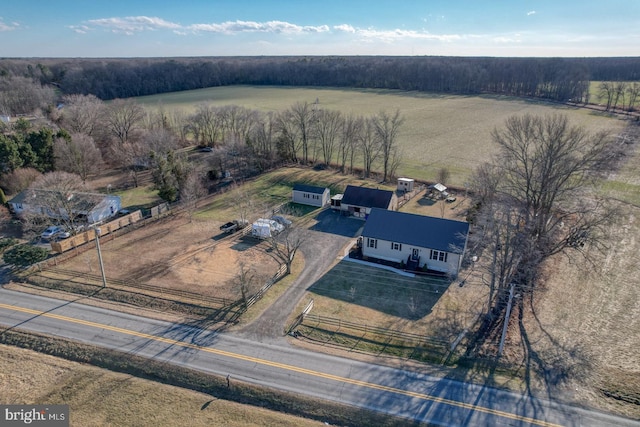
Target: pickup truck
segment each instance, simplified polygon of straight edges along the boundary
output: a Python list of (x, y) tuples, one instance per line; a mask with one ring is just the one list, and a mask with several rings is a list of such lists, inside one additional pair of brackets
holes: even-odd
[(249, 222), (242, 220), (236, 220), (225, 223), (221, 227), (220, 225), (220, 230), (226, 233), (232, 233), (238, 230), (247, 226)]

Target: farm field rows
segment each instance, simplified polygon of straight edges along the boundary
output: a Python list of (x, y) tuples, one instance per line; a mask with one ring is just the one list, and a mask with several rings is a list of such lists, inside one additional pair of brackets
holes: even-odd
[(398, 137), (402, 160), (398, 174), (424, 180), (434, 180), (439, 169), (446, 167), (451, 171), (451, 184), (461, 186), (467, 181), (471, 171), (481, 162), (489, 159), (494, 151), (491, 141), (491, 131), (497, 127), (501, 127), (509, 116), (529, 113), (538, 115), (559, 112), (567, 114), (572, 124), (584, 126), (591, 131), (607, 128), (620, 129), (623, 123), (596, 112), (533, 100), (490, 96), (447, 96), (414, 92), (381, 90), (248, 86), (228, 86), (134, 98), (136, 101), (150, 108), (162, 108), (166, 110), (180, 110), (186, 113), (193, 113), (199, 104), (208, 103), (217, 106), (236, 105), (265, 112), (276, 112), (285, 110), (297, 102), (319, 103), (319, 107), (355, 115), (370, 116), (384, 110), (391, 112), (399, 109), (405, 120)]

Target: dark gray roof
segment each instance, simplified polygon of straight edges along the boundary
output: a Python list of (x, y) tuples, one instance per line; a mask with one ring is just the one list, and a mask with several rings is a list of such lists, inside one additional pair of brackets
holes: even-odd
[(392, 199), (394, 193), (392, 191), (375, 189), (364, 187), (359, 187), (348, 185), (344, 193), (342, 200), (342, 204), (366, 207), (387, 209)]
[(23, 191), (7, 202), (15, 204), (30, 204), (34, 206), (39, 206), (39, 203), (44, 203), (48, 200), (47, 204), (59, 205), (61, 203), (65, 203), (63, 199), (67, 199), (68, 206), (73, 206), (74, 210), (84, 210), (89, 211), (102, 202), (108, 196), (98, 193), (74, 192), (64, 193), (60, 191), (53, 190), (33, 189), (28, 189)]
[(326, 187), (322, 187), (310, 185), (302, 184), (295, 184), (293, 188), (294, 191), (300, 191), (309, 193), (322, 194), (326, 191)]
[(406, 213), (381, 209), (372, 209), (363, 229), (362, 236), (448, 252), (454, 252), (454, 246), (460, 250), (464, 248), (470, 224), (464, 222)]

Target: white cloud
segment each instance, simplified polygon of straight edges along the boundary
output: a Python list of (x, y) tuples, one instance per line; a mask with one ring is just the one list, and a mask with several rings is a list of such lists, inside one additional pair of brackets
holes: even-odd
[[(135, 33), (143, 31), (165, 29), (178, 30), (182, 27), (178, 24), (167, 21), (157, 17), (136, 16), (134, 17), (125, 17), (121, 18), (117, 17), (91, 20), (87, 21), (88, 26), (95, 26), (105, 28), (117, 33), (122, 33), (130, 35)], [(89, 27), (84, 25), (86, 31)]]
[(356, 29), (352, 26), (348, 24), (340, 24), (342, 25), (337, 25), (333, 27), (335, 30), (348, 33), (355, 33), (356, 31)]
[(356, 34), (366, 39), (375, 39), (387, 42), (393, 42), (393, 41), (410, 39), (419, 40), (429, 40), (449, 42), (462, 39), (463, 36), (456, 34), (432, 34), (424, 31), (406, 30), (397, 29), (391, 30), (379, 30), (368, 28), (370, 29), (357, 29)]
[(1, 17), (0, 20), (0, 32), (12, 31), (18, 29), (20, 26), (17, 22), (5, 23), (3, 19)]
[(72, 25), (67, 27), (79, 34), (85, 34), (91, 30), (91, 28), (85, 25)]
[(526, 15), (528, 16), (535, 15), (536, 13), (536, 11), (528, 11)]
[(187, 27), (196, 32), (209, 32), (227, 34), (235, 34), (247, 32), (274, 33), (281, 34), (321, 33), (330, 31), (328, 25), (314, 26), (302, 26), (282, 21), (276, 21), (260, 22), (235, 20), (237, 21), (229, 21), (221, 23), (205, 24), (194, 24)]

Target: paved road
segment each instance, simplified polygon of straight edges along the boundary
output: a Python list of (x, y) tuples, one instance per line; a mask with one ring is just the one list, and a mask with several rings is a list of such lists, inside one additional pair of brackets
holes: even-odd
[(548, 426), (627, 426), (640, 427), (640, 423), (503, 391), (430, 376), (415, 372), (374, 365), (272, 344), (260, 343), (229, 335), (216, 333), (186, 325), (158, 321), (81, 304), (81, 300), (69, 302), (0, 289), (0, 325), (64, 337), (224, 376), (288, 391), (373, 409), (414, 420), (427, 421), (435, 425)]

